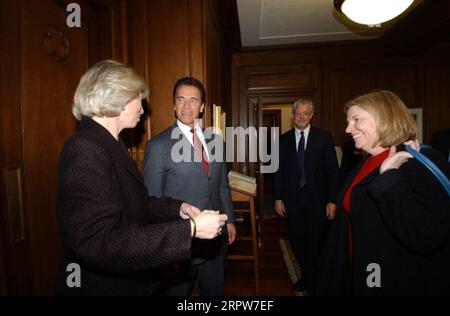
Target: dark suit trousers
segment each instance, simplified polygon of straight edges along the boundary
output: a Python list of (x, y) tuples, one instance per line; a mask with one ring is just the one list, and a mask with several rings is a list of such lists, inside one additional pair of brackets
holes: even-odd
[(311, 199), (311, 193), (306, 189), (299, 189), (296, 198), (296, 205), (295, 209), (287, 209), (289, 239), (293, 249), (296, 258), (301, 268), (301, 277), (304, 281), (309, 294), (314, 294), (314, 287), (319, 255), (324, 243), (330, 224), (326, 216), (325, 204), (322, 209), (317, 209)]
[[(173, 273), (169, 278), (164, 281), (158, 294), (168, 296), (191, 296), (196, 279), (198, 281), (199, 293), (200, 296), (224, 296), (224, 269), (226, 260), (227, 244), (227, 239), (228, 233), (225, 227), (221, 235), (222, 241), (218, 243), (216, 239), (213, 245), (220, 247), (214, 252), (209, 252), (217, 254), (210, 256), (204, 253), (201, 257), (201, 251), (197, 252), (199, 256), (187, 261), (179, 263), (178, 271)], [(195, 240), (200, 242), (195, 246), (205, 248), (204, 244), (212, 241)], [(194, 255), (196, 252), (197, 251), (193, 250)]]

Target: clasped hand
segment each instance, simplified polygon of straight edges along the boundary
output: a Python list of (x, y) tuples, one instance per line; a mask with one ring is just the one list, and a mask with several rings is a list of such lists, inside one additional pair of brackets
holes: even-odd
[(180, 217), (184, 219), (193, 219), (196, 226), (196, 230), (195, 237), (202, 239), (211, 239), (216, 237), (222, 232), (222, 228), (225, 224), (227, 220), (227, 215), (221, 214), (217, 211), (207, 210), (201, 211), (198, 208), (187, 203), (183, 203), (180, 208)]

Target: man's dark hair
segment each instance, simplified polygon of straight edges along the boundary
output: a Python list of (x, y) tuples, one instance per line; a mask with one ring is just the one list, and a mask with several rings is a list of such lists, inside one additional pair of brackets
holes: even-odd
[(178, 89), (182, 86), (191, 86), (195, 87), (200, 91), (201, 97), (201, 102), (202, 104), (206, 102), (206, 93), (204, 88), (201, 82), (198, 80), (192, 77), (185, 77), (180, 79), (175, 83), (173, 91), (173, 101), (175, 104), (176, 94)]

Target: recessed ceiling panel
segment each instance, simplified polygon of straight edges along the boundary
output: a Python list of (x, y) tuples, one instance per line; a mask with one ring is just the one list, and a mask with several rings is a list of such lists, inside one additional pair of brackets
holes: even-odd
[(374, 38), (380, 35), (373, 36), (370, 29), (365, 30), (360, 28), (357, 33), (351, 30), (340, 21), (337, 16), (333, 4), (333, 0), (237, 0), (242, 42), (243, 47), (253, 46), (276, 45), (306, 43), (363, 39)]

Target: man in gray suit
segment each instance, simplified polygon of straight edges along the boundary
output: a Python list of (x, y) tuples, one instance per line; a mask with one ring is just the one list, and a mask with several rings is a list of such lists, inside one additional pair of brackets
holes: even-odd
[[(205, 91), (203, 86), (196, 78), (185, 77), (176, 82), (173, 92), (173, 105), (177, 120), (174, 124), (148, 142), (145, 150), (144, 167), (144, 179), (150, 196), (179, 198), (201, 209), (210, 209), (223, 211), (228, 217), (228, 223), (222, 235), (207, 242), (197, 239), (193, 240), (192, 253), (192, 259), (188, 262), (181, 263), (175, 277), (169, 282), (164, 285), (163, 294), (170, 295), (181, 295), (186, 296), (191, 294), (194, 282), (197, 278), (201, 296), (222, 296), (224, 292), (224, 269), (227, 245), (235, 241), (236, 229), (234, 223), (234, 214), (228, 182), (227, 169), (223, 153), (221, 161), (216, 161), (211, 159), (214, 152), (209, 152), (207, 144), (212, 141), (217, 141), (215, 134), (210, 139), (206, 139), (198, 120), (204, 110), (205, 98)], [(179, 161), (177, 156), (181, 152), (172, 149), (177, 148), (182, 143), (181, 156), (191, 158), (186, 161)], [(188, 147), (189, 153), (183, 152)]]

